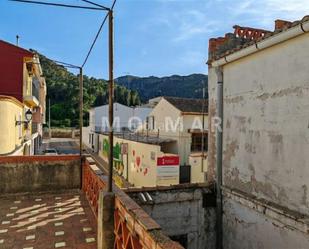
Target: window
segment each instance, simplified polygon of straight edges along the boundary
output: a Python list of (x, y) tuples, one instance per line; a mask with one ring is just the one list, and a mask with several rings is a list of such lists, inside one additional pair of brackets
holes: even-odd
[(154, 130), (155, 128), (155, 123), (154, 116), (148, 116), (146, 119), (146, 129), (149, 130)]
[[(201, 152), (202, 150), (202, 133), (192, 133), (191, 151), (192, 152)], [(206, 133), (204, 133), (204, 150), (205, 152), (208, 151), (208, 134)]]

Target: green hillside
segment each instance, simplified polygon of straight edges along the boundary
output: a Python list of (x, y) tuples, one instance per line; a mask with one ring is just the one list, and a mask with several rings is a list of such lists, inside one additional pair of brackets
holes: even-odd
[[(181, 76), (175, 75), (168, 77), (160, 77), (162, 78), (152, 76), (150, 77), (146, 77), (124, 76), (116, 79), (117, 83), (130, 89), (137, 91), (142, 101), (145, 102), (152, 98), (159, 96), (172, 96), (176, 97), (197, 98), (202, 98), (203, 92), (203, 88), (208, 86), (208, 79), (207, 75), (201, 74), (194, 74), (186, 76)], [(207, 88), (206, 91), (207, 94)]]
[[(47, 97), (46, 101), (48, 106), (48, 98), (51, 102), (51, 126), (73, 127), (78, 126), (79, 110), (79, 88), (78, 75), (70, 72), (64, 67), (58, 65), (42, 55), (39, 55), (43, 71), (43, 74), (46, 79), (47, 85)], [(84, 75), (84, 119), (87, 123), (87, 111), (92, 107), (102, 105), (108, 103), (108, 93), (107, 82), (104, 80), (91, 77)], [(126, 87), (115, 85), (115, 101), (126, 105), (133, 106), (141, 104), (138, 92), (129, 90)]]

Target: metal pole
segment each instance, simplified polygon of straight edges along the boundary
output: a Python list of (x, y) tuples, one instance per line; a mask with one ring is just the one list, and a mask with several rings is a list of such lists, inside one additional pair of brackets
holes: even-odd
[(113, 121), (114, 117), (113, 112), (113, 107), (114, 87), (114, 79), (113, 70), (114, 64), (113, 66), (114, 61), (113, 56), (114, 58), (113, 49), (113, 45), (114, 47), (113, 40), (113, 10), (110, 10), (109, 13), (109, 161), (108, 159), (109, 165), (108, 188), (108, 192), (112, 192), (113, 169)]
[(79, 120), (79, 128), (80, 132), (79, 136), (80, 148), (80, 156), (82, 156), (83, 150), (82, 141), (82, 137), (83, 119), (83, 71), (82, 67), (80, 67), (79, 83)]
[(49, 137), (51, 140), (51, 115), (50, 108), (51, 110), (50, 97), (49, 99), (49, 115), (48, 113), (49, 117)]
[(19, 35), (16, 35), (16, 46), (19, 46), (19, 37), (20, 39)]

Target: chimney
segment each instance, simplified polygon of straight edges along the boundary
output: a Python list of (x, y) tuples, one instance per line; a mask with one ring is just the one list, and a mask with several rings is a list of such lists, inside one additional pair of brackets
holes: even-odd
[(16, 35), (16, 46), (19, 46), (19, 37), (20, 39), (19, 35)]
[(276, 20), (275, 21), (275, 31), (284, 29), (285, 28), (291, 27), (289, 26), (293, 23), (292, 22), (284, 20), (278, 19)]

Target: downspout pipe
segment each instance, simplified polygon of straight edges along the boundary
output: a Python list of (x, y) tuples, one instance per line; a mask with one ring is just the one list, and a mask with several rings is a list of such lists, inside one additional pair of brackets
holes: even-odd
[(223, 213), (222, 200), (222, 156), (223, 148), (222, 150), (223, 138), (223, 71), (221, 67), (216, 67), (217, 81), (217, 116), (220, 121), (220, 125), (217, 126), (216, 135), (216, 202), (217, 206), (216, 211), (216, 249), (223, 249), (223, 230), (222, 217)]

